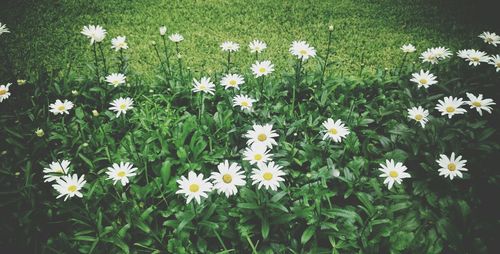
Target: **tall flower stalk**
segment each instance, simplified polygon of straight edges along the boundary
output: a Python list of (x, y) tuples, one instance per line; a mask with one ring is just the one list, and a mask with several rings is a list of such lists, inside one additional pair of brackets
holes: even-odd
[(97, 48), (95, 42), (93, 45), (93, 52), (94, 54), (95, 66), (96, 80), (99, 85), (100, 83), (99, 66), (98, 61)]
[(321, 75), (320, 87), (322, 86), (324, 82), (324, 78), (327, 66), (328, 66), (328, 61), (330, 54), (331, 44), (333, 36), (333, 26), (329, 26), (328, 44), (327, 47), (326, 55), (324, 61), (324, 63)]

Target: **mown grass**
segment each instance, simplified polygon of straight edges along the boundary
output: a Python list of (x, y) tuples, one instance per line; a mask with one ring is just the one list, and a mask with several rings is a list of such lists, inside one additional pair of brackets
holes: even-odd
[[(279, 69), (289, 66), (287, 50), (291, 41), (299, 39), (307, 40), (323, 54), (326, 47), (327, 25), (335, 26), (334, 43), (335, 54), (333, 59), (336, 63), (334, 68), (348, 73), (357, 74), (363, 63), (365, 71), (372, 72), (378, 68), (392, 67), (398, 64), (394, 57), (400, 55), (399, 47), (405, 43), (412, 43), (420, 49), (437, 45), (458, 49), (462, 45), (470, 45), (480, 31), (489, 27), (470, 25), (473, 18), (481, 14), (474, 10), (474, 6), (464, 6), (468, 1), (368, 1), (364, 0), (318, 1), (253, 1), (251, 5), (244, 1), (155, 1), (151, 0), (139, 1), (11, 1), (3, 1), (0, 11), (1, 22), (8, 24), (13, 32), (4, 38), (11, 52), (17, 52), (9, 58), (20, 71), (19, 76), (26, 75), (41, 66), (50, 69), (63, 69), (70, 65), (75, 69), (91, 60), (92, 54), (88, 53), (88, 41), (79, 33), (84, 24), (99, 24), (108, 30), (108, 38), (123, 35), (127, 36), (131, 49), (127, 52), (134, 63), (133, 70), (147, 79), (155, 76), (151, 69), (158, 68), (159, 63), (151, 49), (149, 41), (158, 40), (158, 26), (167, 25), (168, 33), (179, 32), (187, 38), (182, 44), (185, 60), (192, 69), (208, 71), (221, 70), (224, 58), (218, 45), (225, 40), (235, 40), (246, 50), (248, 42), (256, 38), (263, 40), (268, 43), (269, 49), (262, 56), (275, 62)], [(253, 57), (245, 51), (236, 54), (234, 61), (242, 68), (247, 68)]]

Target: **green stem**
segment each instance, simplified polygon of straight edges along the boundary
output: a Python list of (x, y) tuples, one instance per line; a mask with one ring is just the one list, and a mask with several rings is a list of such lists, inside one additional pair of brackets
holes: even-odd
[(252, 251), (253, 254), (258, 254), (258, 253), (253, 243), (249, 237), (247, 233), (246, 236), (245, 234), (247, 240), (251, 247)]
[(324, 81), (324, 77), (328, 63), (328, 59), (330, 54), (330, 50), (332, 39), (333, 31), (329, 31), (328, 43), (326, 57), (325, 55), (325, 60), (321, 76), (320, 87), (323, 85)]
[(162, 36), (164, 48), (165, 55), (167, 68), (170, 75), (170, 66), (169, 59), (168, 48), (166, 42), (165, 36)]
[(95, 68), (97, 83), (100, 84), (99, 70), (98, 59), (96, 45), (94, 42), (93, 47), (93, 48), (95, 63)]
[(99, 45), (99, 49), (103, 63), (104, 67), (104, 72), (105, 74), (109, 71), (108, 70), (105, 57), (104, 54), (104, 52), (102, 48), (102, 44), (101, 43), (97, 44)]
[(404, 64), (406, 60), (407, 56), (408, 53), (405, 53), (399, 68), (397, 75), (400, 75)]
[(228, 51), (227, 64), (227, 69), (226, 73), (228, 73), (229, 75), (230, 71), (230, 63), (231, 51)]
[(167, 70), (166, 70), (160, 55), (159, 52), (158, 48), (157, 48), (156, 44), (153, 44), (153, 47), (156, 53), (158, 60), (159, 58), (160, 63), (165, 75), (165, 80), (168, 84), (168, 77)]

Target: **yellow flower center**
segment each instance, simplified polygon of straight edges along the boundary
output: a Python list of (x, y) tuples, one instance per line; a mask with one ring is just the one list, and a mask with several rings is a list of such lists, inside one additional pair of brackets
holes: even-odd
[(420, 83), (425, 85), (426, 84), (428, 83), (427, 79), (420, 79)]
[(202, 90), (206, 90), (207, 89), (206, 85), (203, 85), (203, 84), (199, 86), (199, 89)]
[(393, 170), (389, 172), (390, 177), (395, 178), (399, 176), (397, 175), (399, 175), (397, 171)]
[(72, 185), (68, 186), (67, 190), (70, 192), (75, 192), (77, 190), (77, 186), (75, 185)]
[(126, 104), (121, 104), (119, 107), (120, 109), (125, 110), (126, 108)]
[(477, 62), (480, 60), (479, 57), (471, 57), (472, 61)]
[(266, 140), (267, 138), (267, 136), (263, 133), (262, 133), (258, 135), (257, 139), (262, 142)]
[(120, 42), (120, 44), (119, 42), (117, 46), (120, 48), (122, 48), (126, 46), (126, 43), (124, 42)]
[(224, 174), (222, 178), (224, 183), (231, 183), (232, 181), (232, 176), (229, 174)]
[(117, 174), (118, 177), (124, 177), (126, 174), (126, 172), (124, 171), (119, 171)]
[(189, 190), (192, 192), (198, 192), (200, 188), (198, 184), (192, 184), (189, 186)]
[(237, 82), (236, 80), (230, 80), (229, 83), (231, 86), (236, 86)]
[(328, 130), (328, 133), (334, 135), (336, 135), (338, 132), (336, 128), (332, 128)]
[(265, 172), (263, 175), (264, 180), (267, 180), (268, 181), (272, 179), (273, 177), (272, 173), (268, 172)]
[(260, 154), (255, 154), (254, 156), (254, 160), (259, 161), (264, 157)]
[(56, 108), (60, 111), (64, 111), (65, 110), (65, 106), (63, 105), (61, 105)]
[(247, 107), (249, 106), (249, 103), (246, 101), (242, 101), (241, 104), (242, 106)]
[(477, 101), (475, 101), (471, 104), (476, 107), (481, 107), (481, 102)]
[(456, 165), (453, 163), (449, 163), (448, 166), (448, 170), (451, 171), (455, 171), (456, 169)]
[(5, 95), (7, 92), (7, 90), (3, 89), (1, 89), (0, 92), (0, 96), (3, 95)]
[(302, 55), (306, 55), (307, 53), (308, 52), (304, 49), (303, 49), (298, 52)]
[(455, 111), (455, 108), (451, 106), (447, 106), (449, 107), (446, 107), (446, 111), (449, 113), (451, 113)]
[(500, 62), (497, 62), (496, 65), (497, 68), (500, 68)]
[(415, 120), (419, 121), (423, 119), (423, 115), (419, 114), (418, 113), (415, 117)]
[(484, 40), (487, 40), (485, 41), (489, 43), (493, 42), (493, 38), (489, 37), (488, 37)]
[(62, 167), (57, 167), (59, 168), (55, 169), (55, 172), (60, 173), (64, 173), (64, 169), (63, 171)]
[(266, 71), (267, 70), (263, 67), (259, 68), (259, 70), (260, 73), (265, 73)]

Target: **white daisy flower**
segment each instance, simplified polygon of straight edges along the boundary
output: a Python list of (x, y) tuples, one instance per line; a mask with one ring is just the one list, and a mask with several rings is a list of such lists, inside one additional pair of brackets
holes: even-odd
[(486, 32), (484, 32), (478, 36), (479, 38), (483, 39), (485, 43), (490, 44), (496, 47), (498, 43), (499, 45), (500, 43), (500, 36), (494, 33)]
[(213, 188), (217, 190), (218, 194), (224, 193), (228, 197), (234, 195), (238, 192), (237, 186), (244, 186), (246, 182), (245, 183), (245, 178), (244, 171), (241, 171), (241, 167), (237, 163), (233, 163), (229, 164), (229, 162), (225, 159), (224, 163), (220, 163), (217, 167), (220, 172), (212, 172), (210, 179), (212, 179), (214, 184)]
[(500, 55), (497, 55), (490, 57), (490, 61), (489, 64), (493, 65), (496, 69), (496, 72), (499, 72), (500, 70)]
[(392, 159), (390, 160), (386, 160), (385, 165), (381, 163), (380, 166), (379, 170), (383, 172), (383, 174), (380, 174), (379, 177), (384, 177), (386, 178), (383, 183), (388, 185), (388, 189), (391, 189), (395, 182), (401, 185), (402, 179), (411, 177), (409, 173), (406, 173), (407, 167), (405, 166), (400, 162), (396, 163)]
[(257, 144), (266, 146), (266, 147), (270, 148), (274, 145), (278, 145), (274, 138), (280, 136), (272, 128), (272, 124), (260, 125), (254, 124), (253, 126), (253, 130), (248, 130), (244, 137), (248, 139), (247, 141), (247, 145)]
[(203, 174), (196, 175), (193, 171), (189, 171), (187, 179), (185, 176), (181, 176), (181, 179), (177, 180), (177, 182), (179, 185), (179, 189), (175, 194), (181, 194), (185, 195), (187, 199), (186, 201), (187, 205), (194, 198), (199, 205), (201, 202), (201, 197), (208, 197), (207, 193), (209, 193), (212, 189), (212, 185), (207, 179), (203, 179)]
[(274, 65), (268, 60), (264, 61), (260, 61), (262, 62), (256, 61), (251, 67), (251, 69), (256, 77), (265, 76), (273, 72), (274, 70)]
[(9, 92), (9, 88), (11, 85), (11, 83), (7, 83), (6, 85), (0, 85), (0, 103), (7, 99), (12, 94)]
[(427, 62), (431, 63), (432, 64), (437, 64), (439, 59), (438, 58), (435, 53), (432, 49), (428, 49), (422, 53), (420, 57), (424, 63)]
[(243, 76), (242, 76), (238, 74), (226, 74), (221, 80), (221, 85), (222, 85), (226, 88), (224, 89), (232, 88), (239, 89), (239, 85), (241, 85), (245, 83), (244, 80)]
[(463, 114), (467, 111), (464, 109), (459, 107), (464, 103), (461, 98), (455, 98), (451, 96), (447, 97), (445, 97), (444, 100), (439, 100), (438, 103), (435, 108), (436, 109), (441, 112), (441, 115), (447, 115), (451, 119), (453, 115), (458, 114)]
[(126, 37), (124, 36), (119, 36), (117, 37), (112, 39), (112, 47), (110, 47), (116, 51), (127, 49), (128, 49), (128, 44), (126, 42)]
[(466, 104), (470, 105), (470, 108), (473, 109), (475, 108), (480, 115), (482, 116), (482, 110), (487, 111), (485, 112), (491, 113), (493, 108), (489, 106), (492, 105), (496, 105), (496, 104), (493, 100), (488, 98), (484, 99), (482, 94), (479, 94), (477, 97), (470, 93), (466, 93), (467, 97), (468, 97), (469, 101), (465, 101)]
[(122, 186), (124, 186), (129, 183), (129, 179), (128, 178), (136, 175), (135, 171), (138, 169), (134, 167), (132, 163), (125, 162), (120, 162), (120, 164), (115, 163), (110, 167), (106, 168), (109, 170), (105, 173), (110, 177), (106, 178), (109, 179), (113, 180), (115, 185), (119, 180), (121, 182)]
[(117, 113), (116, 117), (119, 117), (123, 112), (124, 116), (128, 110), (133, 109), (133, 103), (134, 103), (133, 99), (128, 97), (124, 98), (120, 97), (120, 98), (114, 100), (110, 103), (111, 107), (108, 109)]
[(432, 48), (432, 52), (433, 51), (435, 56), (440, 60), (443, 60), (448, 58), (453, 55), (452, 54), (450, 50), (444, 47), (438, 47), (436, 48)]
[(214, 95), (215, 87), (215, 85), (211, 82), (209, 77), (202, 77), (199, 81), (195, 79), (193, 79), (193, 84), (194, 88), (191, 90), (194, 92), (201, 92), (208, 93), (212, 95)]
[(111, 85), (115, 87), (116, 87), (122, 84), (125, 84), (126, 80), (126, 76), (124, 74), (118, 73), (112, 73), (106, 77), (106, 82), (108, 82), (110, 86)]
[(453, 152), (449, 158), (446, 155), (442, 154), (440, 155), (440, 159), (436, 160), (440, 167), (442, 167), (438, 170), (440, 177), (442, 174), (445, 178), (449, 177), (452, 181), (454, 177), (458, 176), (462, 179), (463, 175), (461, 171), (468, 171), (468, 169), (464, 167), (467, 161), (465, 160), (461, 160), (462, 156), (457, 156), (455, 159), (455, 153)]
[(467, 57), (464, 59), (469, 62), (469, 65), (473, 65), (475, 66), (480, 65), (481, 61), (482, 62), (488, 63), (490, 61), (490, 57), (486, 54), (486, 52), (475, 50), (468, 50), (467, 53)]
[(257, 186), (259, 190), (263, 185), (266, 189), (271, 189), (276, 192), (280, 184), (285, 179), (281, 177), (287, 174), (281, 170), (282, 167), (278, 165), (271, 161), (267, 165), (264, 163), (257, 164), (258, 168), (253, 168), (251, 177), (253, 181), (252, 184)]
[(224, 51), (235, 52), (239, 50), (239, 44), (236, 43), (231, 41), (225, 41), (227, 42), (223, 42), (220, 46), (223, 52)]
[(56, 184), (52, 185), (55, 190), (59, 192), (59, 195), (55, 198), (59, 198), (65, 196), (64, 201), (65, 201), (69, 198), (76, 196), (80, 198), (84, 195), (79, 191), (82, 189), (86, 182), (84, 175), (79, 176), (76, 174), (71, 175), (66, 175), (56, 179)]
[(63, 160), (60, 162), (53, 162), (50, 164), (48, 168), (44, 168), (43, 173), (45, 173), (46, 174), (42, 177), (46, 180), (43, 182), (50, 182), (55, 181), (61, 177), (62, 176), (67, 174), (70, 163), (71, 162), (67, 160)]
[(267, 150), (267, 146), (264, 145), (259, 143), (255, 143), (248, 147), (247, 147), (243, 154), (244, 157), (243, 160), (248, 160), (251, 165), (255, 164), (264, 163), (270, 160), (271, 160), (272, 154), (269, 154), (269, 151)]
[(416, 51), (416, 48), (411, 44), (405, 44), (407, 45), (403, 45), (401, 48), (401, 50), (405, 53), (412, 53)]
[(265, 49), (267, 48), (267, 44), (264, 42), (259, 40), (255, 40), (249, 43), (249, 48), (251, 53), (260, 53)]
[(457, 52), (457, 56), (464, 59), (470, 58), (469, 57), (470, 52), (475, 51), (472, 49), (462, 49), (464, 50), (460, 50)]
[(162, 26), (159, 28), (159, 32), (161, 36), (164, 36), (165, 35), (167, 31), (167, 27), (166, 26)]
[(425, 124), (427, 123), (428, 119), (429, 118), (427, 118), (429, 114), (428, 110), (423, 109), (420, 105), (417, 109), (417, 107), (412, 107), (412, 108), (407, 110), (408, 112), (408, 116), (409, 118), (414, 120), (421, 124), (422, 128), (425, 128)]
[(98, 26), (90, 25), (88, 26), (84, 26), (84, 27), (81, 32), (82, 34), (86, 36), (91, 40), (90, 42), (91, 46), (94, 42), (97, 42), (98, 43), (103, 41), (106, 35), (106, 30), (101, 27), (102, 26), (96, 25)]
[(253, 99), (252, 98), (245, 95), (236, 95), (233, 99), (233, 107), (240, 106), (242, 110), (246, 110), (251, 111), (253, 107), (253, 103), (257, 101)]
[(333, 141), (338, 143), (342, 141), (342, 138), (344, 138), (351, 132), (345, 126), (340, 119), (335, 121), (333, 119), (329, 118), (321, 124), (325, 127), (326, 130), (322, 140), (324, 140), (328, 138), (332, 139)]
[(291, 45), (289, 50), (292, 55), (296, 56), (304, 61), (305, 61), (311, 57), (315, 57), (316, 53), (316, 50), (307, 43), (304, 41), (293, 41)]
[(436, 76), (435, 76), (428, 71), (424, 72), (423, 70), (420, 70), (420, 72), (414, 73), (412, 75), (413, 78), (409, 80), (419, 85), (416, 87), (418, 88), (422, 87), (427, 88), (432, 85), (437, 83)]
[(9, 29), (7, 28), (6, 24), (2, 24), (0, 21), (0, 35), (2, 35), (4, 33), (10, 33)]
[(184, 37), (181, 35), (177, 33), (173, 34), (168, 37), (172, 42), (177, 43), (178, 43), (184, 40)]
[(66, 100), (65, 99), (63, 103), (61, 100), (57, 99), (55, 103), (49, 105), (49, 107), (52, 109), (48, 110), (54, 114), (54, 115), (63, 114), (69, 114), (69, 110), (73, 108), (74, 104), (70, 101)]

